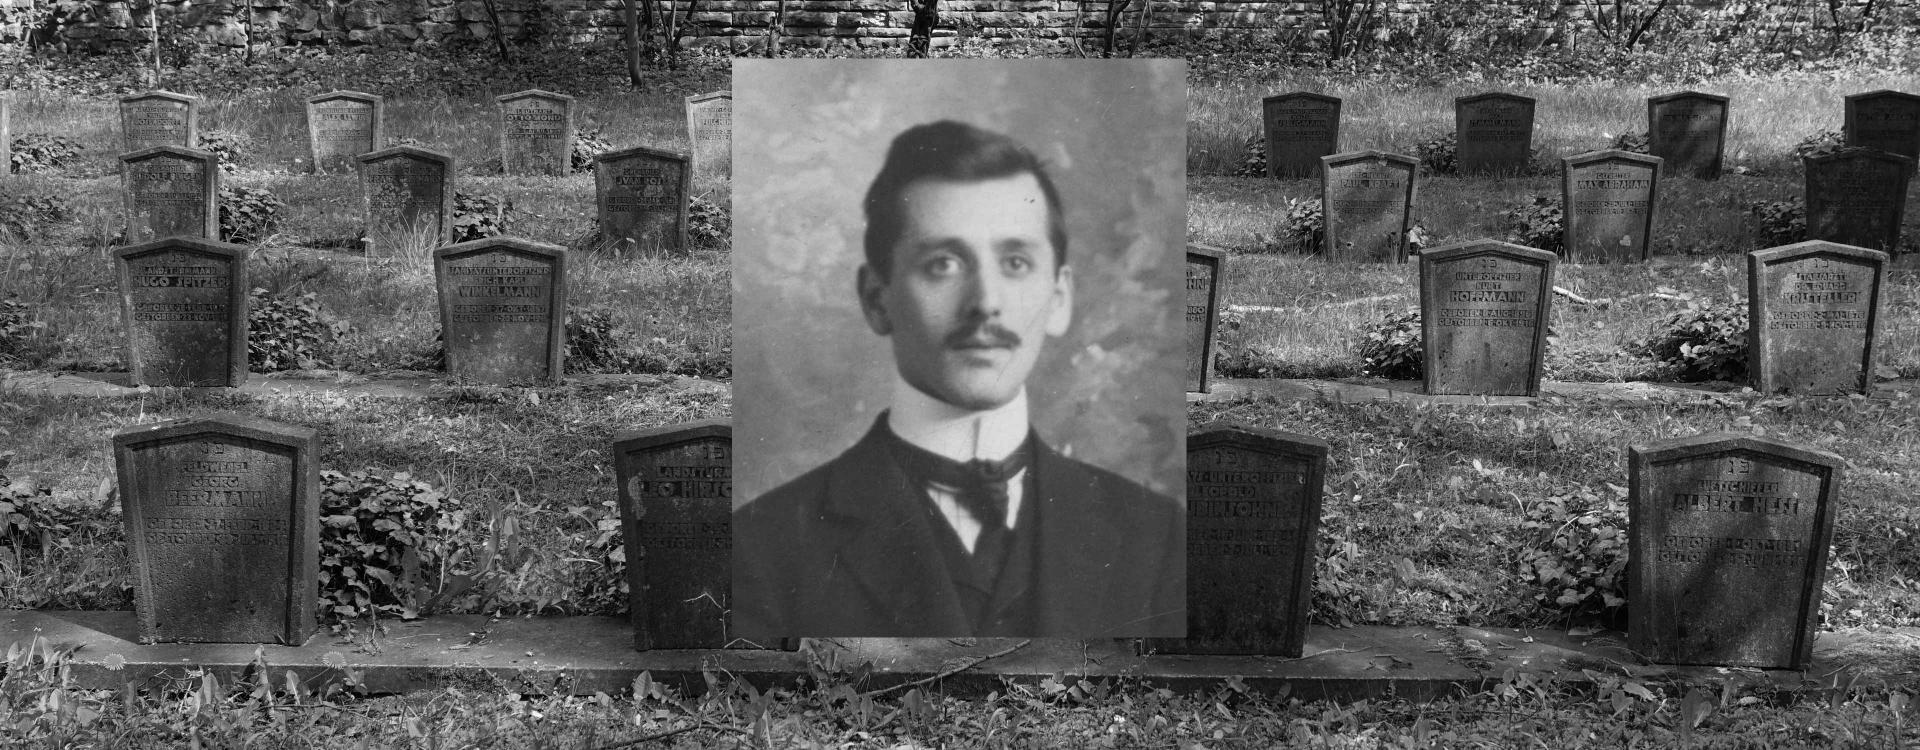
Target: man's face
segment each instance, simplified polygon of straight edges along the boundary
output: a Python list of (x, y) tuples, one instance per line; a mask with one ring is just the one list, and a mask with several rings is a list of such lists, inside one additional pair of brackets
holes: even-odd
[(1015, 398), (1037, 359), (1045, 337), (1065, 334), (1071, 319), (1071, 269), (1055, 267), (1055, 252), (1048, 239), (1048, 205), (1035, 175), (1024, 174), (980, 181), (921, 180), (910, 183), (901, 195), (903, 229), (892, 251), (892, 278), (881, 278), (873, 268), (860, 268), (859, 289), (863, 309), (874, 332), (891, 337), (897, 369), (909, 384), (948, 404), (976, 411), (1002, 406)]

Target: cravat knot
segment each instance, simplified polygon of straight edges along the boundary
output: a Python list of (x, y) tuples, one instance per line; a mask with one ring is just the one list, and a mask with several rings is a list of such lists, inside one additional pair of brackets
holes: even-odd
[(918, 480), (953, 488), (956, 499), (985, 529), (1004, 528), (1009, 500), (1008, 483), (1031, 464), (1031, 451), (1025, 442), (1004, 460), (976, 459), (964, 462), (952, 460), (895, 437), (895, 448), (903, 468), (909, 476)]

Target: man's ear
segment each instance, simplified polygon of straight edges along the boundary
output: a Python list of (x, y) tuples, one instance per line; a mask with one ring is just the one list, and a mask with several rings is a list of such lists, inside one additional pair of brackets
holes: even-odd
[(1049, 314), (1045, 330), (1048, 335), (1056, 337), (1064, 335), (1070, 328), (1072, 318), (1073, 298), (1072, 272), (1070, 266), (1063, 265), (1058, 269), (1052, 292), (1053, 298), (1053, 307)]
[(857, 279), (857, 293), (863, 313), (870, 327), (877, 335), (888, 336), (891, 332), (891, 323), (883, 299), (888, 282), (868, 265), (863, 264), (858, 270)]

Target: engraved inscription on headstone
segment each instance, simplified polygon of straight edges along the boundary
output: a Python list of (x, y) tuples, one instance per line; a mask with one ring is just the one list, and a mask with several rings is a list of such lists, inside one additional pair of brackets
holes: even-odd
[(661, 251), (676, 252), (686, 248), (689, 174), (689, 161), (685, 155), (644, 147), (635, 147), (601, 154), (596, 157), (596, 184), (599, 208), (599, 225), (603, 238), (624, 248), (648, 252)]
[(719, 648), (730, 645), (728, 614), (731, 604), (731, 558), (732, 462), (730, 422), (711, 420), (617, 435), (614, 451), (627, 559), (631, 615), (637, 650)]
[(1553, 253), (1502, 242), (1479, 240), (1436, 248), (1420, 255), (1420, 280), (1426, 390), (1429, 395), (1538, 395), (1556, 259)]
[(161, 146), (171, 146), (187, 148), (197, 147), (197, 113), (199, 100), (195, 97), (164, 91), (153, 91), (120, 98), (121, 125), (125, 152), (134, 152)]
[(363, 194), (363, 207), (367, 234), (373, 241), (376, 252), (391, 252), (392, 248), (414, 246), (428, 249), (450, 241), (455, 167), (453, 157), (424, 149), (400, 146), (358, 156)]
[(1187, 631), (1184, 639), (1148, 639), (1148, 647), (1161, 652), (1301, 656), (1311, 607), (1323, 483), (1328, 444), (1310, 436), (1231, 424), (1213, 424), (1187, 438)]
[(220, 176), (215, 157), (208, 152), (174, 146), (161, 146), (123, 155), (123, 185), (127, 215), (126, 236), (129, 242), (143, 242), (173, 236), (215, 238), (219, 237), (217, 204)]
[(731, 115), (731, 92), (720, 91), (686, 97), (685, 111), (694, 161), (699, 164), (716, 164), (726, 171), (730, 171)]
[(131, 380), (134, 385), (236, 387), (245, 383), (248, 360), (248, 291), (244, 247), (198, 238), (174, 237), (115, 250)]
[(1502, 93), (1485, 93), (1477, 95), (1457, 98), (1455, 104), (1457, 166), (1460, 174), (1518, 174), (1526, 169), (1531, 153), (1535, 100), (1528, 97)]
[(1314, 176), (1322, 167), (1322, 157), (1338, 153), (1338, 137), (1342, 100), (1336, 97), (1307, 92), (1294, 92), (1266, 97), (1262, 101), (1262, 119), (1264, 127), (1269, 177), (1278, 178), (1304, 178)]
[(506, 238), (486, 238), (443, 247), (433, 252), (449, 376), (462, 381), (497, 384), (558, 381), (563, 376), (566, 300), (566, 251), (560, 247)]
[(574, 97), (540, 90), (527, 90), (497, 97), (501, 121), (501, 152), (505, 173), (509, 175), (542, 175), (563, 176), (569, 173), (572, 144), (574, 136), (573, 113)]
[(1617, 150), (1608, 150), (1569, 157), (1563, 160), (1564, 243), (1570, 260), (1585, 263), (1623, 263), (1648, 261), (1652, 255), (1650, 244), (1658, 194), (1661, 158)]
[(1756, 390), (1767, 394), (1783, 392), (1802, 394), (1864, 393), (1872, 389), (1879, 291), (1888, 257), (1885, 253), (1822, 241), (1809, 241), (1749, 253), (1749, 367)]
[(1214, 346), (1215, 327), (1218, 315), (1218, 290), (1225, 262), (1225, 252), (1219, 248), (1189, 243), (1186, 252), (1186, 268), (1185, 311), (1187, 346), (1186, 379), (1188, 392), (1208, 393)]
[(1890, 252), (1898, 246), (1908, 185), (1915, 168), (1915, 161), (1911, 158), (1869, 149), (1844, 149), (1834, 153), (1804, 159), (1805, 173), (1806, 237)]
[(1721, 171), (1729, 106), (1727, 97), (1689, 91), (1648, 98), (1647, 103), (1649, 130), (1649, 150), (1652, 155), (1665, 159), (1664, 173), (1704, 179), (1717, 179)]
[(1845, 99), (1844, 139), (1847, 146), (1869, 148), (1912, 158), (1920, 158), (1920, 96), (1888, 90), (1849, 95)]
[(1415, 177), (1419, 161), (1410, 157), (1373, 151), (1362, 151), (1324, 157), (1322, 196), (1325, 252), (1328, 261), (1406, 263), (1410, 211), (1415, 199)]
[(1838, 456), (1765, 438), (1719, 432), (1630, 449), (1629, 645), (1655, 663), (1789, 669), (1805, 669), (1810, 659), (1834, 517), (1834, 502), (1844, 463)]
[(378, 150), (383, 140), (384, 101), (382, 97), (353, 91), (333, 91), (307, 99), (307, 116), (313, 172), (317, 174), (329, 173), (348, 174), (355, 172), (358, 156)]
[(315, 430), (246, 417), (225, 415), (135, 426), (113, 436), (120, 496), (132, 565), (139, 640), (144, 643), (190, 642), (303, 644), (316, 626), (319, 504)]

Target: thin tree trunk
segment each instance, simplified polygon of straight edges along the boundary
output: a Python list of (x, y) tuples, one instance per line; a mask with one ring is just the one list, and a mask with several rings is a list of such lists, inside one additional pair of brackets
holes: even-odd
[(1137, 16), (1135, 33), (1129, 44), (1128, 57), (1134, 57), (1145, 38), (1149, 25), (1149, 20), (1152, 8), (1152, 0), (1142, 0), (1142, 6)]
[(783, 29), (786, 0), (778, 0), (776, 4), (775, 16), (771, 20), (769, 28), (769, 36), (767, 50), (767, 57), (771, 59), (779, 56), (779, 51)]
[(250, 66), (253, 60), (254, 48), (254, 10), (253, 0), (247, 0), (245, 6), (244, 26), (245, 30), (245, 46), (244, 59)]
[(908, 44), (907, 58), (927, 58), (930, 54), (932, 34), (939, 21), (938, 10), (938, 0), (909, 0), (913, 15)]
[(505, 31), (500, 21), (495, 0), (483, 0), (483, 5), (493, 30), (498, 50), (503, 62), (512, 63), (512, 56), (505, 39)]
[(627, 59), (627, 70), (631, 85), (637, 89), (643, 85), (643, 48), (641, 42), (639, 13), (638, 6), (639, 0), (623, 0), (622, 7), (624, 25), (623, 38)]

